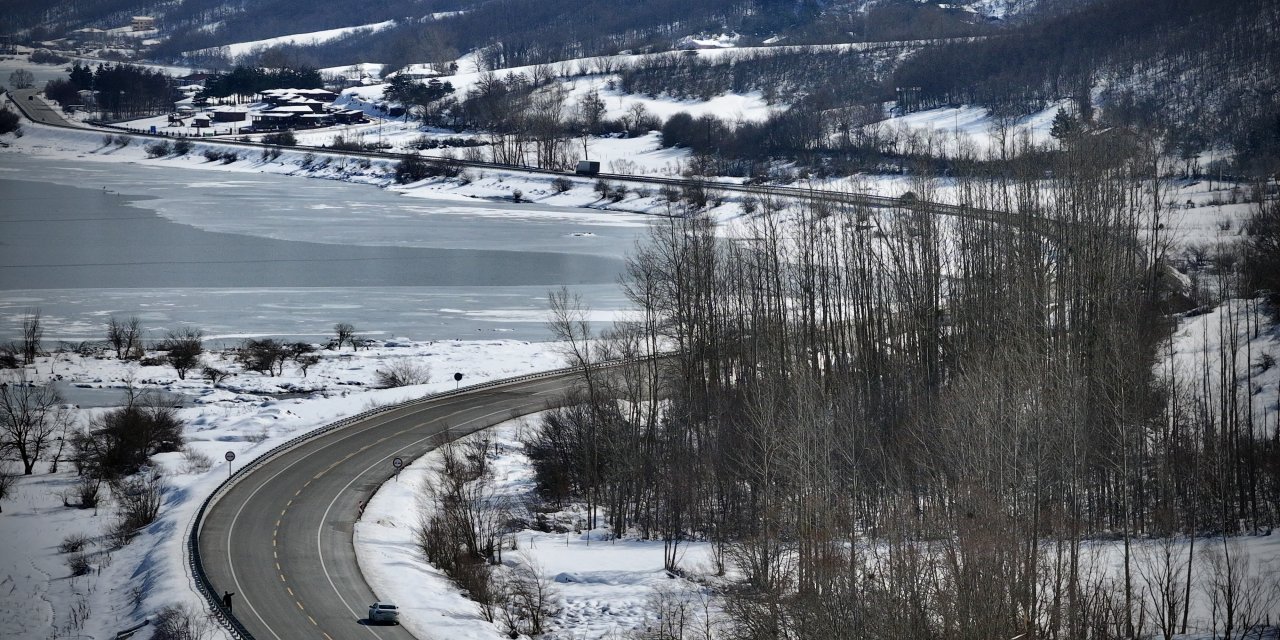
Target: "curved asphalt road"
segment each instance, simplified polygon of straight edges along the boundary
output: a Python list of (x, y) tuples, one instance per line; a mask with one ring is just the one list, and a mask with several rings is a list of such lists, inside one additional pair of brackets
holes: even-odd
[(39, 89), (32, 89), (12, 90), (10, 94), (12, 103), (29, 119), (38, 123), (66, 127), (73, 127), (75, 126), (64, 118), (39, 95)]
[(547, 408), (574, 385), (574, 375), (568, 374), (478, 390), (387, 413), (315, 438), (267, 462), (226, 492), (208, 511), (199, 535), (200, 557), (216, 592), (232, 591), (234, 615), (258, 640), (379, 638), (386, 639), (414, 637), (400, 627), (364, 625), (369, 604), (378, 599), (358, 569), (353, 546), (353, 525), (361, 505), (393, 473), (392, 458), (414, 459), (450, 437), (472, 432), (512, 418)]

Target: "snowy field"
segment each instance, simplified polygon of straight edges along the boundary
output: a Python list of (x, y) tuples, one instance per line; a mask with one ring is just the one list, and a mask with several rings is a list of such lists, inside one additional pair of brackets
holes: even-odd
[[(216, 48), (232, 59), (274, 46), (285, 45), (318, 45), (357, 32), (375, 33), (395, 25), (394, 19), (382, 22), (303, 33), (292, 34), (259, 40), (240, 42)], [(186, 52), (187, 54), (200, 53), (208, 53), (207, 49), (199, 52)]]

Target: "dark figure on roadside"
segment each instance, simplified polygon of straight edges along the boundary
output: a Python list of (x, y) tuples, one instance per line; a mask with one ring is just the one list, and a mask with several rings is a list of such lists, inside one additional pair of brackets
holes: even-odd
[(222, 604), (229, 614), (232, 610), (232, 597), (234, 593), (228, 591), (224, 591), (222, 598)]

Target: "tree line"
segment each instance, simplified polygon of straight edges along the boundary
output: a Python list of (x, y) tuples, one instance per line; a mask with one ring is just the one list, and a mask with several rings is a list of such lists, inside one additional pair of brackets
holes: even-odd
[[(1186, 631), (1192, 587), (1227, 637), (1258, 630), (1279, 600), (1229, 536), (1272, 528), (1280, 517), (1280, 459), (1275, 424), (1258, 424), (1259, 406), (1280, 399), (1278, 389), (1253, 390), (1245, 338), (1261, 330), (1251, 301), (1221, 328), (1224, 349), (1199, 371), (1163, 370), (1156, 365), (1172, 345), (1178, 297), (1158, 274), (1167, 261), (1166, 212), (1144, 177), (1158, 150), (1120, 138), (1087, 140), (1044, 164), (959, 182), (960, 198), (976, 208), (1011, 212), (1005, 219), (940, 218), (907, 202), (885, 211), (858, 204), (765, 202), (742, 233), (725, 234), (696, 213), (662, 222), (628, 262), (627, 290), (635, 316), (592, 342), (584, 307), (569, 293), (552, 294), (552, 327), (582, 372), (580, 397), (548, 416), (526, 442), (544, 500), (583, 502), (588, 524), (665, 542), (667, 570), (680, 573), (681, 546), (692, 540), (710, 541), (719, 570), (743, 577), (724, 597), (732, 638), (920, 637), (1167, 638)], [(592, 362), (664, 350), (674, 355), (607, 374), (587, 367)], [(1089, 549), (1092, 539), (1116, 540), (1118, 571), (1109, 571)], [(936, 197), (937, 181), (920, 175), (911, 187), (922, 201)], [(1223, 270), (1223, 296), (1240, 292), (1237, 267)]]
[(162, 71), (126, 64), (100, 64), (94, 67), (77, 63), (72, 66), (67, 79), (53, 79), (46, 84), (45, 95), (63, 105), (80, 103), (79, 91), (93, 91), (97, 109), (104, 118), (125, 119), (168, 112), (172, 110), (175, 91), (174, 79)]

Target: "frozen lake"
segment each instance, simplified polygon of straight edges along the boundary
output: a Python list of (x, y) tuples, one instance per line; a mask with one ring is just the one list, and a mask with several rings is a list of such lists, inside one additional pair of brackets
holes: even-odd
[(139, 316), (153, 337), (186, 322), (217, 338), (274, 335), (316, 340), (329, 333), (334, 322), (352, 322), (369, 337), (545, 339), (546, 291), (563, 284), (581, 293), (604, 320), (625, 306), (617, 284), (625, 254), (644, 231), (645, 219), (625, 214), (602, 216), (570, 209), (452, 199), (410, 198), (369, 186), (275, 175), (210, 172), (5, 154), (0, 158), (0, 340), (16, 338), (24, 310), (38, 306), (44, 315), (46, 342), (100, 340), (107, 316)]

